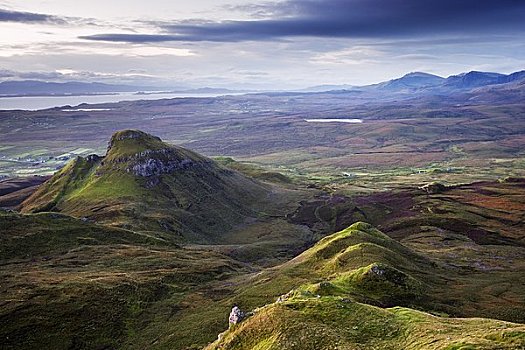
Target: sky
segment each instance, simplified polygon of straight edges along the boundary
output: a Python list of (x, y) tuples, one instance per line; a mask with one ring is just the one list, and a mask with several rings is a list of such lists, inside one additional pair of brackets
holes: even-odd
[(82, 1), (60, 0), (0, 0), (0, 80), (91, 81), (166, 87), (219, 87), (237, 89), (293, 89), (326, 84), (364, 85), (392, 79), (410, 72), (421, 71), (446, 76), (473, 70), (509, 73), (525, 69), (525, 0), (281, 0), (277, 1), (223, 0), (98, 0)]

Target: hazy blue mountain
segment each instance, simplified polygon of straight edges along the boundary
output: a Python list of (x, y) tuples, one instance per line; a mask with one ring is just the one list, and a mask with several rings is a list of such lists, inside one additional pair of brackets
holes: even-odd
[(404, 93), (408, 92), (413, 93), (437, 93), (441, 95), (462, 90), (466, 91), (486, 86), (516, 82), (525, 79), (525, 70), (506, 75), (498, 73), (473, 71), (451, 76), (445, 78), (435, 75), (423, 72), (415, 72), (409, 73), (399, 78), (375, 84), (362, 86), (342, 85), (321, 85), (307, 88), (299, 91), (310, 92), (344, 91), (357, 92), (363, 92), (375, 94), (376, 92), (385, 93)]
[(513, 82), (525, 80), (525, 70), (523, 70), (521, 71), (515, 72), (504, 77), (502, 79), (504, 83), (508, 83)]
[(142, 94), (171, 93), (213, 94), (249, 92), (245, 90), (232, 90), (224, 88), (203, 87), (199, 88), (176, 87), (172, 88), (149, 86), (142, 86), (118, 84), (109, 84), (93, 82), (92, 83), (82, 82), (66, 82), (62, 83), (31, 80), (23, 81), (10, 81), (0, 82), (0, 96), (39, 96), (62, 95), (78, 95), (105, 94), (127, 92), (136, 92)]
[(378, 87), (385, 89), (417, 89), (435, 86), (442, 84), (446, 79), (436, 75), (422, 72), (413, 72), (408, 74), (407, 74), (400, 78), (395, 79), (382, 83), (378, 84)]
[[(330, 92), (339, 91), (343, 92), (382, 93), (439, 93), (440, 95), (459, 90), (469, 90), (492, 85), (512, 83), (525, 79), (525, 70), (506, 75), (498, 73), (473, 71), (443, 78), (439, 76), (423, 72), (412, 72), (399, 78), (375, 84), (363, 86), (355, 86), (347, 84), (337, 85), (318, 85), (295, 91), (307, 93)], [(162, 92), (206, 94), (213, 93), (232, 93), (255, 92), (253, 91), (206, 87), (196, 88), (178, 87), (172, 88), (148, 86), (136, 86), (132, 85), (78, 82), (66, 82), (62, 83), (31, 80), (23, 81), (8, 81), (0, 82), (0, 96), (40, 96), (105, 94), (125, 92), (139, 92), (146, 94)]]
[(447, 78), (443, 85), (447, 87), (464, 89), (465, 88), (472, 88), (501, 83), (503, 83), (506, 76), (503, 74), (486, 72), (472, 71), (471, 72), (463, 73), (458, 75), (454, 75)]
[(129, 92), (133, 92), (143, 90), (158, 90), (159, 88), (143, 86), (120, 85), (100, 83), (72, 82), (56, 83), (58, 82), (47, 82), (31, 80), (26, 80), (24, 81), (5, 81), (0, 83), (0, 95), (31, 96), (62, 95), (100, 94), (106, 93)]

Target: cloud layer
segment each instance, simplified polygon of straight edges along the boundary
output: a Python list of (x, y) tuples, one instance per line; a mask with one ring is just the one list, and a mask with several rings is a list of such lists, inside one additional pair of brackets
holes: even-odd
[(204, 41), (219, 42), (232, 42), (287, 39), (297, 37), (358, 38), (389, 38), (413, 35), (420, 36), (430, 34), (494, 34), (524, 32), (525, 28), (525, 2), (520, 0), (478, 1), (480, 0), (357, 0), (289, 0), (287, 1), (243, 8), (252, 11), (259, 17), (263, 14), (274, 14), (279, 17), (250, 20), (191, 23), (176, 22), (172, 24), (158, 23), (159, 33), (149, 33), (127, 34), (116, 33), (88, 35), (80, 37), (89, 40), (140, 43), (149, 42), (177, 41), (196, 42)]
[(59, 24), (66, 24), (67, 22), (66, 20), (57, 16), (36, 13), (15, 11), (8, 10), (4, 9), (0, 9), (0, 22), (6, 22), (29, 23), (36, 23)]
[(36, 79), (57, 81), (80, 80), (155, 86), (208, 86), (238, 89), (267, 89), (300, 88), (311, 85), (332, 84), (368, 84), (386, 80), (414, 71), (424, 71), (444, 76), (471, 70), (509, 72), (525, 69), (525, 0), (495, 0), (198, 0), (151, 0), (147, 2), (119, 0), (92, 0), (88, 3), (65, 0), (42, 1), (0, 0), (0, 80)]

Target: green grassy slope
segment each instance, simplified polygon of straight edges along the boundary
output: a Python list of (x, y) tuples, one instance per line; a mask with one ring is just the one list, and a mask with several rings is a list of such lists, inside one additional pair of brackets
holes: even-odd
[(43, 256), (51, 256), (63, 254), (82, 245), (94, 246), (108, 244), (149, 245), (167, 246), (167, 242), (154, 237), (136, 233), (132, 231), (90, 224), (62, 214), (50, 213), (42, 213), (28, 216), (19, 214), (0, 212), (0, 260), (22, 259), (37, 259)]
[(188, 150), (163, 143), (160, 139), (139, 131), (128, 130), (115, 133), (111, 140), (105, 157), (78, 157), (56, 174), (21, 205), (24, 213), (48, 211), (56, 211), (106, 224), (142, 231), (155, 231), (163, 238), (183, 242), (213, 242), (220, 239), (221, 233), (251, 217), (258, 216), (253, 204), (270, 193), (267, 187), (248, 178), (235, 171), (222, 167), (211, 160)]
[(525, 290), (525, 225), (523, 219), (525, 208), (525, 181), (515, 178), (499, 182), (481, 182), (447, 187), (444, 191), (430, 194), (415, 187), (366, 195), (346, 197), (336, 192), (334, 195), (304, 203), (290, 218), (292, 222), (305, 224), (312, 229), (326, 228), (339, 230), (358, 220), (365, 220), (408, 248), (433, 262), (436, 266), (426, 270), (436, 283), (425, 292), (433, 299), (433, 306), (428, 308), (457, 317), (467, 317), (480, 316), (525, 323), (525, 310), (523, 290)]
[(304, 284), (310, 284), (310, 292), (322, 295), (326, 294), (345, 295), (359, 301), (381, 306), (401, 305), (419, 307), (428, 303), (427, 290), (439, 282), (439, 278), (426, 272), (435, 268), (433, 262), (393, 240), (368, 224), (359, 222), (344, 230), (324, 238), (312, 247), (288, 262), (255, 275), (240, 288), (238, 294), (230, 301), (247, 309), (252, 309), (273, 301), (278, 297)]
[[(212, 290), (203, 293), (197, 299), (206, 311), (182, 312), (179, 319), (185, 330), (178, 329), (174, 334), (185, 334), (198, 325), (207, 331), (193, 335), (194, 342), (198, 343), (215, 338), (214, 330), (227, 328), (227, 315), (233, 304), (246, 311), (255, 310), (279, 300), (307, 299), (313, 302), (319, 300), (346, 300), (361, 307), (364, 313), (383, 307), (404, 306), (409, 317), (395, 322), (397, 326), (407, 327), (404, 336), (413, 340), (415, 349), (427, 342), (439, 339), (435, 348), (460, 348), (459, 344), (479, 343), (488, 345), (484, 348), (512, 348), (524, 333), (497, 335), (499, 321), (488, 320), (470, 321), (450, 317), (455, 315), (475, 317), (482, 315), (490, 317), (490, 311), (499, 310), (494, 316), (507, 320), (520, 321), (523, 316), (523, 290), (520, 286), (523, 272), (518, 261), (513, 262), (514, 270), (507, 266), (505, 270), (487, 271), (485, 278), (475, 271), (449, 267), (433, 256), (429, 257), (390, 238), (367, 224), (358, 223), (342, 231), (326, 237), (297, 257), (279, 266), (217, 283)], [(295, 323), (295, 328), (289, 332), (283, 332), (281, 340), (294, 337), (294, 333), (307, 332), (309, 328), (322, 329), (328, 334), (338, 334), (339, 328), (330, 329), (335, 323), (345, 324), (345, 315), (333, 310), (334, 321), (326, 325), (313, 325), (319, 320), (315, 315), (316, 311), (307, 316), (310, 320), (297, 316), (297, 322), (291, 319), (284, 319), (284, 324)], [(270, 322), (255, 329), (247, 322), (244, 336), (265, 337), (256, 333), (269, 328), (273, 337), (279, 337), (279, 331), (273, 328), (272, 318), (262, 312), (260, 322)], [(478, 298), (479, 293), (486, 291), (485, 283), (491, 279), (501, 288), (502, 298)], [(158, 347), (163, 349), (180, 348), (182, 343), (175, 338), (164, 337)], [(385, 348), (399, 349), (400, 339), (387, 339), (377, 339), (377, 343), (384, 342)], [(417, 325), (411, 315), (423, 314), (435, 331), (427, 330), (425, 323)], [(381, 325), (387, 322), (381, 318), (390, 313), (383, 312), (362, 320)], [(368, 344), (362, 345), (350, 342), (342, 349), (375, 349)], [(470, 338), (460, 336), (462, 332), (474, 332), (477, 328), (481, 329)], [(481, 261), (486, 261), (485, 253), (471, 254)], [(304, 338), (316, 344), (316, 333)], [(511, 256), (517, 252), (500, 250), (499, 254)], [(503, 278), (515, 285), (508, 290), (507, 284), (502, 283)], [(490, 338), (479, 337), (485, 332), (492, 332)], [(356, 332), (355, 337), (364, 337), (363, 333)], [(240, 346), (238, 342), (233, 342), (227, 346)], [(261, 341), (260, 348), (265, 349), (265, 342)], [(215, 297), (217, 293), (225, 293), (219, 298)], [(413, 338), (408, 337), (410, 332), (415, 332)], [(301, 349), (301, 342), (294, 348)], [(311, 307), (305, 303), (307, 311)]]
[[(224, 234), (231, 244), (180, 247), (157, 234), (141, 233), (84, 222), (55, 213), (44, 213), (27, 215), (5, 214), (3, 243), (12, 252), (34, 251), (31, 255), (17, 254), (5, 255), (0, 266), (1, 289), (0, 320), (9, 325), (0, 336), (9, 337), (8, 348), (33, 349), (39, 337), (45, 346), (52, 348), (63, 346), (90, 349), (106, 347), (132, 349), (201, 349), (227, 327), (227, 315), (234, 303), (247, 311), (270, 305), (233, 331), (224, 346), (237, 346), (233, 340), (248, 336), (260, 341), (260, 349), (269, 344), (286, 349), (286, 338), (295, 339), (295, 334), (304, 334), (304, 342), (323, 344), (315, 335), (323, 333), (328, 345), (351, 349), (398, 348), (433, 348), (428, 343), (435, 340), (435, 347), (453, 349), (481, 344), (486, 348), (521, 348), (522, 327), (497, 321), (456, 319), (452, 317), (488, 317), (523, 323), (524, 308), (523, 295), (525, 250), (520, 245), (520, 223), (504, 228), (511, 220), (519, 220), (521, 209), (520, 182), (461, 187), (439, 194), (417, 196), (403, 205), (396, 196), (406, 202), (406, 194), (376, 195), (371, 198), (358, 198), (364, 213), (374, 212), (396, 240), (365, 223), (358, 223), (327, 237), (286, 263), (266, 269), (232, 260), (222, 253), (250, 262), (255, 256), (276, 263), (284, 243), (305, 244), (291, 214), (287, 222), (282, 210), (276, 219), (265, 218)], [(489, 242), (471, 234), (447, 231), (447, 226), (424, 226), (449, 222), (433, 218), (444, 205), (458, 215), (466, 202), (494, 209), (477, 211), (492, 218), (483, 222), (501, 233)], [(425, 206), (412, 209), (418, 214), (407, 220), (406, 206), (413, 207), (419, 205), (432, 205), (433, 215)], [(471, 221), (471, 216), (459, 215), (451, 228)], [(282, 336), (274, 332), (273, 319), (277, 325), (294, 325), (289, 329), (285, 327)], [(283, 201), (284, 213), (294, 211), (294, 203)], [(351, 314), (332, 306), (349, 304)], [(314, 219), (328, 216), (316, 209)], [(272, 333), (269, 341), (263, 333), (263, 328)], [(331, 334), (345, 335), (340, 343)], [(351, 325), (351, 334), (347, 335), (344, 324)], [(264, 248), (255, 250), (254, 239)], [(382, 333), (382, 325), (387, 325), (390, 332)], [(269, 324), (252, 325), (258, 319)], [(283, 199), (276, 195), (270, 201)]]
[[(161, 329), (160, 325), (169, 322), (177, 324), (178, 314), (181, 310), (195, 308), (184, 301), (201, 288), (209, 288), (210, 284), (250, 271), (246, 266), (215, 252), (202, 249), (187, 250), (153, 237), (121, 229), (92, 224), (59, 214), (48, 213), (24, 215), (3, 212), (0, 216), (0, 281), (0, 336), (2, 349), (104, 349), (127, 348), (143, 339), (144, 329), (153, 325), (157, 331)], [(159, 334), (146, 338), (142, 348), (149, 348)]]
[(298, 294), (284, 301), (272, 304), (257, 310), (253, 316), (221, 335), (221, 339), (205, 348), (209, 350), (254, 350), (287, 350), (292, 349), (311, 350), (338, 349), (358, 350), (401, 349), (425, 350), (436, 349), (444, 350), (491, 349), (523, 349), (525, 345), (525, 326), (506, 322), (486, 319), (459, 319), (438, 317), (410, 309), (397, 307), (388, 309), (383, 309), (355, 302), (343, 297), (331, 296), (318, 297), (310, 295)]
[[(255, 309), (255, 314), (239, 325), (233, 327), (207, 349), (458, 349), (518, 349), (525, 346), (525, 326), (487, 319), (459, 319), (439, 317), (415, 309), (434, 311), (440, 302), (433, 299), (433, 290), (446, 288), (442, 283), (443, 270), (434, 262), (395, 241), (367, 224), (357, 223), (342, 231), (324, 238), (311, 248), (289, 262), (273, 269), (254, 276), (250, 283), (230, 301), (249, 310)], [(382, 309), (372, 305), (387, 307), (403, 305), (412, 309), (398, 307)], [(266, 300), (271, 303), (262, 308), (256, 308)], [(275, 303), (275, 296), (282, 293)]]

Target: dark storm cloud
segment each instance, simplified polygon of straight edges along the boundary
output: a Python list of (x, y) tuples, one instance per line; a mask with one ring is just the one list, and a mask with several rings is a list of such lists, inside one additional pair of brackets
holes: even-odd
[(401, 37), (411, 35), (421, 36), (457, 33), (466, 34), (482, 34), (521, 33), (525, 31), (525, 1), (521, 0), (388, 0), (291, 0), (283, 2), (266, 4), (251, 8), (253, 12), (278, 14), (271, 18), (255, 20), (191, 23), (158, 24), (162, 34), (101, 34), (81, 37), (85, 39), (104, 41), (133, 42), (188, 41), (205, 41), (228, 42), (270, 40), (294, 37), (368, 38)]
[(13, 11), (4, 9), (0, 9), (0, 22), (8, 22), (31, 23), (39, 23), (62, 24), (66, 24), (67, 22), (65, 19), (55, 16), (44, 14), (33, 13), (29, 12), (25, 12)]

